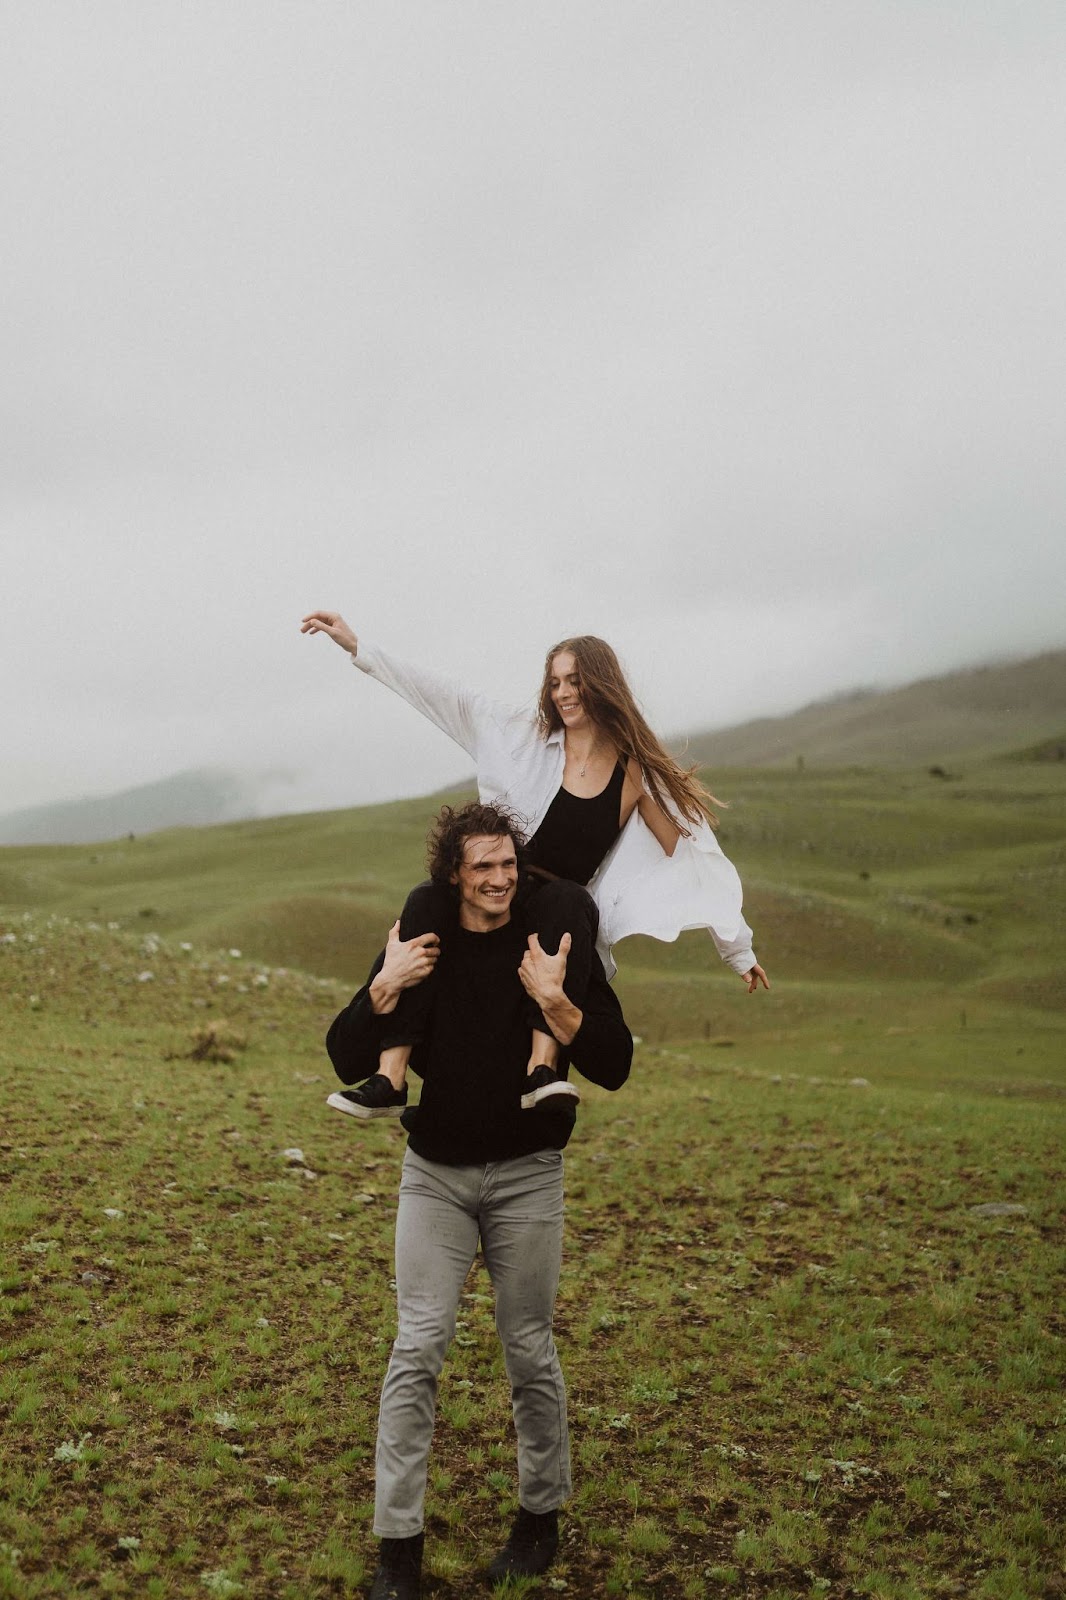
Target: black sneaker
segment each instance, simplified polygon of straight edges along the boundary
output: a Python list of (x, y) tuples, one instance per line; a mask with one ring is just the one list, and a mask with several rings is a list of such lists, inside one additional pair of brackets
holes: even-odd
[(493, 1558), (487, 1570), (491, 1583), (498, 1584), (511, 1577), (523, 1577), (540, 1575), (548, 1569), (555, 1557), (559, 1545), (558, 1512), (554, 1510), (543, 1514), (531, 1513), (520, 1507), (505, 1547)]
[(527, 1091), (521, 1096), (521, 1106), (523, 1110), (530, 1110), (547, 1098), (553, 1096), (565, 1096), (571, 1098), (576, 1102), (580, 1102), (580, 1095), (576, 1087), (558, 1075), (554, 1069), (546, 1065), (542, 1064), (535, 1067), (526, 1079)]
[(327, 1096), (327, 1104), (337, 1110), (364, 1120), (386, 1117), (400, 1117), (407, 1103), (407, 1087), (398, 1091), (384, 1074), (376, 1073), (354, 1090), (337, 1091)]
[(420, 1534), (404, 1539), (381, 1539), (380, 1544), (380, 1560), (367, 1600), (421, 1600), (421, 1572), (424, 1535)]

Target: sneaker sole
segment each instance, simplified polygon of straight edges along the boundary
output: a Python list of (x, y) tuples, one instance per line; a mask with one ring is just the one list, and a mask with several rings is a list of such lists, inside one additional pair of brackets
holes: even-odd
[(369, 1120), (401, 1117), (407, 1105), (374, 1108), (361, 1106), (352, 1102), (339, 1092), (335, 1092), (327, 1097), (327, 1104), (334, 1109), (361, 1120)]
[(580, 1095), (577, 1089), (567, 1081), (562, 1081), (543, 1086), (522, 1096), (520, 1105), (523, 1110), (532, 1109), (540, 1102), (552, 1096), (564, 1095), (580, 1103)]

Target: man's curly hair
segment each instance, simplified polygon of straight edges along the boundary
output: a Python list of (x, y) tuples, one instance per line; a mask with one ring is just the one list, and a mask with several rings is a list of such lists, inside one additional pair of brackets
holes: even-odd
[(514, 845), (518, 861), (522, 864), (526, 840), (523, 828), (517, 816), (505, 807), (473, 801), (459, 808), (444, 805), (435, 821), (427, 841), (427, 865), (431, 879), (439, 885), (449, 886), (463, 861), (466, 840), (474, 836), (509, 837)]

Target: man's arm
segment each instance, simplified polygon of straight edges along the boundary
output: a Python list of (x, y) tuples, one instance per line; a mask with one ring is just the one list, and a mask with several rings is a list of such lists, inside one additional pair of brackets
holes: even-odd
[(361, 1082), (378, 1071), (382, 1035), (385, 1024), (382, 1017), (374, 1011), (370, 990), (384, 963), (385, 951), (377, 957), (366, 982), (349, 1004), (333, 1021), (326, 1036), (326, 1050), (338, 1076), (345, 1085)]
[(633, 1038), (623, 1016), (619, 1001), (605, 978), (599, 957), (594, 957), (594, 969), (589, 981), (580, 1027), (565, 1050), (566, 1056), (585, 1078), (611, 1091), (621, 1088), (629, 1076), (633, 1052)]
[(569, 934), (563, 934), (557, 955), (551, 957), (541, 947), (536, 932), (529, 936), (528, 947), (518, 971), (525, 991), (534, 999), (569, 1061), (588, 1079), (610, 1090), (619, 1089), (628, 1078), (633, 1052), (633, 1041), (616, 996), (605, 979), (602, 963), (595, 951), (583, 1006), (579, 1008), (568, 999), (563, 988), (567, 955), (571, 943)]
[(400, 940), (398, 919), (390, 930), (386, 947), (377, 958), (364, 986), (334, 1021), (327, 1034), (326, 1047), (337, 1074), (345, 1084), (360, 1082), (378, 1071), (385, 1024), (382, 1019), (393, 1012), (402, 991), (423, 981), (433, 971), (439, 952), (439, 937), (434, 933), (426, 933), (407, 941)]
[(374, 1013), (379, 1016), (394, 1012), (403, 990), (417, 986), (432, 973), (439, 955), (440, 945), (439, 936), (434, 932), (428, 932), (404, 941), (400, 939), (400, 922), (398, 918), (391, 927), (379, 969), (368, 984), (370, 999)]

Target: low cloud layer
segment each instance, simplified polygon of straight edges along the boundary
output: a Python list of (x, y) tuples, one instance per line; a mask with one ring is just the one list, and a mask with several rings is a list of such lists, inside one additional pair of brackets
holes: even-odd
[(668, 730), (721, 725), (861, 683), (882, 683), (1063, 643), (1066, 282), (1061, 152), (1066, 146), (1066, 15), (1059, 6), (750, 5), (548, 7), (325, 5), (306, 12), (238, 1), (231, 5), (14, 7), (0, 77), (5, 328), (0, 390), (4, 421), (3, 808), (132, 785), (205, 764), (285, 772), (292, 805), (331, 805), (421, 790), (465, 774), (467, 759), (297, 624), (305, 609), (337, 604), (366, 634), (517, 700), (532, 696), (546, 645), (570, 631), (599, 631), (617, 645), (656, 725)]

